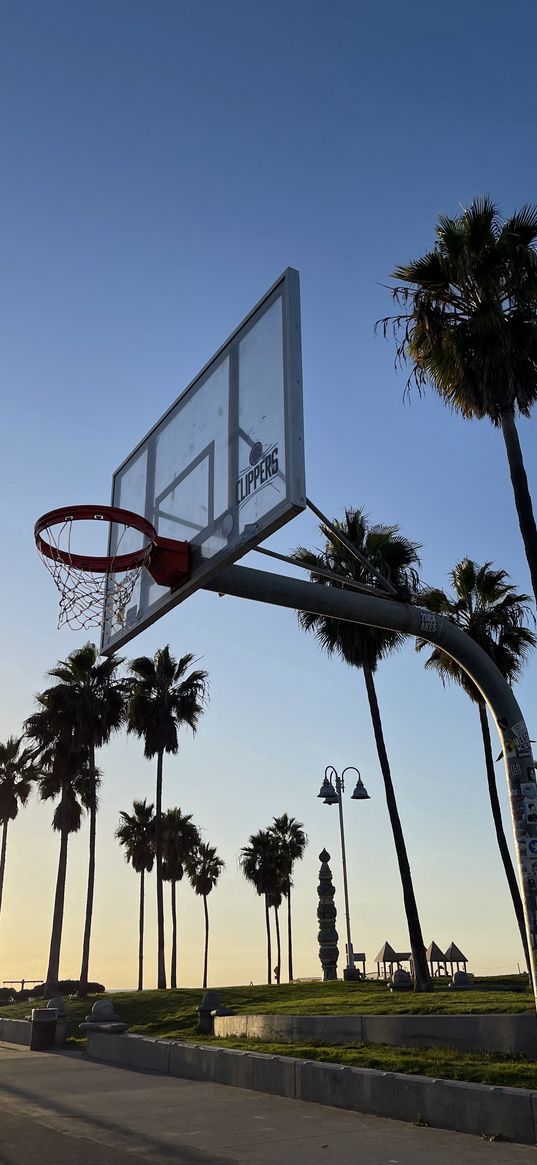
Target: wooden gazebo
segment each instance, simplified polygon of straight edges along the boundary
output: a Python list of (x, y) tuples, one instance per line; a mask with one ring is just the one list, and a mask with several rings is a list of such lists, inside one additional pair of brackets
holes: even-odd
[(377, 965), (377, 978), (388, 978), (392, 976), (394, 969), (400, 968), (402, 963), (406, 962), (411, 963), (411, 952), (396, 952), (391, 945), (386, 941), (376, 957), (375, 961)]
[(454, 942), (451, 942), (445, 953), (445, 962), (450, 964), (451, 974), (453, 976), (453, 970), (455, 963), (457, 972), (461, 969), (466, 972), (468, 960)]
[(435, 942), (432, 941), (426, 952), (426, 958), (429, 964), (432, 977), (437, 977), (442, 973), (447, 975), (446, 956)]

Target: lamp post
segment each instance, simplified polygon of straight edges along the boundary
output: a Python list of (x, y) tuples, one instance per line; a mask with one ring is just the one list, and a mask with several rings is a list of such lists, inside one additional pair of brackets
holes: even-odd
[(347, 960), (344, 975), (344, 979), (354, 979), (356, 975), (351, 935), (346, 863), (346, 859), (342, 797), (345, 787), (344, 779), (347, 772), (354, 771), (358, 778), (351, 799), (356, 800), (370, 799), (361, 778), (359, 770), (354, 766), (347, 766), (339, 776), (335, 768), (330, 765), (325, 768), (324, 779), (318, 797), (322, 799), (324, 804), (338, 804), (342, 861), (347, 940)]

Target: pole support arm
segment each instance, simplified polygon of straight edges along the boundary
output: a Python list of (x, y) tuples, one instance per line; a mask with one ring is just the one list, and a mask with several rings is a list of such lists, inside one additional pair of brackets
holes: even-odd
[(482, 694), (494, 718), (502, 743), (530, 954), (534, 992), (537, 1001), (537, 825), (528, 822), (525, 810), (526, 800), (537, 801), (537, 785), (529, 735), (520, 708), (511, 688), (489, 656), (465, 633), (443, 617), (416, 606), (285, 576), (232, 564), (203, 586), (205, 590), (380, 628), (423, 639), (439, 647), (454, 659), (466, 671)]

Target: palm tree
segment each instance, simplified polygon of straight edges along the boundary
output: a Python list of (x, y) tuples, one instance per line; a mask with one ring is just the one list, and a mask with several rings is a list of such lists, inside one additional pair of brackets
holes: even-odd
[(19, 805), (25, 805), (30, 793), (32, 780), (36, 778), (37, 772), (32, 751), (28, 749), (21, 749), (23, 737), (9, 737), (5, 744), (0, 742), (0, 822), (2, 826), (2, 837), (0, 859), (0, 910), (1, 910), (6, 859), (8, 824), (17, 817)]
[[(529, 596), (519, 593), (509, 582), (507, 572), (495, 569), (489, 561), (480, 566), (466, 557), (450, 573), (454, 598), (437, 588), (428, 588), (420, 594), (420, 603), (430, 610), (440, 614), (465, 631), (491, 658), (509, 683), (513, 684), (520, 675), (529, 652), (537, 643), (537, 636), (524, 624), (529, 611)], [(513, 903), (530, 977), (531, 969), (522, 901), (503, 826), (496, 782), (486, 703), (481, 693), (464, 670), (439, 648), (435, 646), (425, 665), (438, 673), (444, 683), (449, 679), (458, 683), (478, 708), (483, 742), (489, 795), (497, 840)], [(417, 650), (431, 647), (425, 640), (417, 640)]]
[(528, 417), (537, 398), (537, 207), (527, 205), (503, 222), (495, 205), (487, 196), (478, 198), (456, 218), (440, 215), (436, 228), (436, 245), (424, 257), (395, 268), (392, 277), (399, 282), (392, 292), (401, 314), (381, 320), (385, 334), (391, 324), (397, 339), (397, 359), (409, 362), (412, 369), (407, 386), (413, 381), (420, 391), (429, 382), (448, 406), (468, 419), (486, 417), (503, 432), (518, 519), (530, 572), (534, 594), (537, 600), (537, 529), (515, 420), (518, 415)]
[(207, 672), (200, 670), (189, 671), (195, 657), (188, 653), (177, 662), (167, 646), (155, 653), (154, 658), (140, 657), (129, 663), (132, 676), (128, 705), (128, 730), (144, 739), (144, 756), (149, 759), (157, 756), (157, 767), (155, 808), (155, 844), (157, 896), (158, 959), (157, 964), (157, 984), (159, 989), (166, 987), (162, 863), (162, 792), (163, 758), (165, 753), (177, 754), (179, 746), (178, 735), (180, 727), (187, 724), (194, 733), (206, 703), (207, 691)]
[(139, 931), (138, 982), (138, 990), (143, 991), (143, 955), (144, 933), (144, 875), (152, 871), (154, 859), (154, 826), (153, 805), (147, 805), (145, 801), (133, 801), (134, 814), (129, 815), (124, 810), (120, 812), (121, 822), (114, 835), (121, 844), (125, 846), (125, 859), (132, 864), (133, 868), (140, 876)]
[(182, 880), (186, 868), (193, 860), (195, 852), (201, 841), (199, 832), (192, 820), (192, 815), (183, 815), (179, 807), (174, 807), (162, 815), (162, 836), (163, 858), (162, 875), (164, 880), (171, 882), (172, 942), (171, 956), (170, 987), (174, 990), (177, 986), (177, 925), (176, 902), (176, 883)]
[(95, 800), (95, 787), (99, 781), (97, 773), (92, 780), (89, 775), (87, 750), (80, 747), (70, 719), (62, 708), (56, 706), (50, 698), (51, 688), (36, 697), (39, 709), (25, 722), (26, 735), (36, 744), (35, 756), (39, 769), (39, 796), (43, 800), (60, 798), (53, 815), (53, 828), (60, 833), (60, 846), (48, 966), (45, 982), (45, 992), (56, 995), (58, 988), (69, 835), (80, 830), (83, 809), (88, 809)]
[(89, 808), (90, 827), (89, 834), (89, 856), (85, 919), (79, 989), (79, 996), (87, 995), (95, 874), (96, 824), (97, 808), (96, 749), (107, 743), (112, 733), (120, 728), (124, 720), (124, 692), (115, 674), (122, 661), (116, 655), (100, 658), (97, 647), (90, 642), (73, 652), (47, 674), (59, 682), (50, 690), (50, 707), (62, 710), (73, 725), (73, 732), (80, 747), (86, 750), (90, 793)]
[(203, 971), (203, 989), (207, 989), (208, 959), (209, 929), (208, 896), (216, 885), (221, 874), (225, 867), (225, 863), (217, 854), (216, 849), (208, 844), (200, 842), (192, 860), (189, 864), (189, 876), (191, 884), (196, 894), (203, 897), (205, 924), (204, 960)]
[(277, 839), (267, 830), (262, 830), (250, 836), (248, 845), (241, 850), (239, 857), (239, 864), (245, 877), (254, 887), (258, 895), (264, 898), (266, 932), (267, 938), (267, 985), (272, 983), (272, 965), (270, 919), (269, 910), (272, 903), (271, 896), (280, 893), (281, 879), (280, 848)]
[[(374, 681), (374, 675), (380, 662), (402, 645), (405, 637), (400, 633), (343, 621), (306, 612), (298, 612), (299, 623), (305, 630), (313, 632), (322, 648), (331, 656), (336, 655), (363, 672), (401, 880), (414, 968), (416, 991), (431, 990), (431, 983), (410, 868), (392, 780)], [(419, 547), (406, 539), (396, 526), (372, 525), (360, 509), (347, 509), (343, 521), (332, 524), (380, 573), (387, 577), (403, 601), (409, 601), (416, 594), (418, 583)], [(325, 542), (325, 549), (320, 554), (300, 547), (294, 554), (309, 571), (311, 580), (319, 584), (337, 587), (345, 586), (338, 578), (370, 585), (371, 579), (366, 569), (325, 525), (319, 527)], [(326, 572), (334, 574), (334, 579), (326, 578)]]
[[(274, 972), (276, 983), (279, 987), (281, 979), (281, 941), (279, 919), (279, 910), (281, 906), (283, 895), (283, 890), (279, 888), (272, 891), (269, 895), (269, 906), (274, 909), (277, 952), (277, 958)], [(279, 876), (278, 881), (281, 887), (281, 881)], [(280, 866), (277, 874), (281, 872)]]
[(279, 817), (273, 818), (273, 823), (268, 829), (278, 840), (280, 845), (283, 876), (283, 893), (287, 900), (288, 957), (288, 974), (289, 982), (293, 982), (292, 935), (291, 908), (292, 871), (295, 861), (302, 859), (308, 840), (302, 824), (285, 813)]

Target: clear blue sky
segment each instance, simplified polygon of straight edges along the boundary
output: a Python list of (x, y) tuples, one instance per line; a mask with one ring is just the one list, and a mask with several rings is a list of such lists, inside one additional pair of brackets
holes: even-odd
[[(432, 394), (403, 405), (404, 375), (393, 370), (393, 346), (373, 334), (374, 321), (390, 311), (389, 274), (394, 266), (430, 247), (438, 212), (456, 212), (477, 194), (489, 192), (505, 212), (537, 198), (535, 42), (537, 23), (534, 5), (517, 0), (509, 7), (457, 0), (446, 9), (417, 0), (409, 4), (306, 0), (196, 0), (93, 0), (3, 0), (0, 42), (3, 180), (0, 191), (2, 246), (0, 368), (4, 408), (1, 506), (3, 523), (3, 685), (0, 738), (18, 732), (49, 667), (86, 639), (56, 627), (56, 594), (33, 549), (32, 528), (38, 514), (63, 502), (108, 501), (112, 471), (288, 264), (301, 273), (308, 494), (332, 517), (348, 505), (363, 505), (375, 521), (399, 523), (406, 535), (423, 544), (423, 578), (443, 585), (448, 570), (465, 554), (505, 567), (520, 588), (529, 590), (501, 438), (487, 423), (467, 424), (448, 414)], [(260, 980), (265, 966), (262, 906), (238, 874), (236, 856), (250, 834), (286, 810), (303, 821), (310, 838), (309, 854), (296, 875), (296, 973), (317, 975), (315, 891), (320, 848), (331, 851), (343, 932), (336, 815), (315, 799), (326, 763), (359, 765), (372, 800), (347, 806), (353, 944), (373, 958), (384, 940), (407, 946), (404, 914), (361, 675), (322, 657), (290, 613), (201, 594), (136, 640), (136, 652), (150, 653), (168, 641), (176, 654), (193, 650), (211, 675), (211, 704), (197, 734), (165, 768), (165, 801), (193, 814), (228, 865), (213, 901), (212, 982)], [(443, 691), (409, 646), (379, 671), (379, 697), (426, 942), (458, 942), (476, 970), (513, 970), (522, 957), (495, 846), (483, 770), (477, 713), (456, 690)], [(103, 772), (92, 972), (112, 987), (135, 983), (137, 882), (112, 837), (120, 809), (153, 792), (154, 775), (137, 742), (120, 740), (101, 757)], [(0, 979), (43, 974), (47, 954), (57, 853), (48, 807), (34, 803), (11, 828), (0, 940)], [(78, 975), (82, 931), (87, 831), (72, 842), (62, 974)], [(203, 909), (185, 887), (180, 896), (181, 983), (199, 982)], [(303, 516), (271, 541), (283, 551), (318, 540), (314, 521)], [(535, 497), (536, 419), (519, 426)], [(518, 692), (531, 732), (537, 662), (532, 664)], [(149, 901), (147, 977), (154, 978), (154, 903)]]

